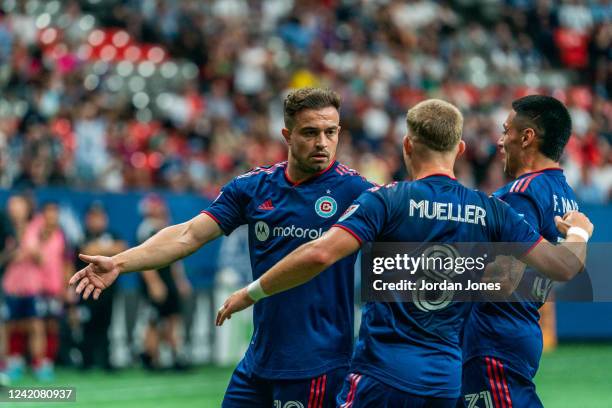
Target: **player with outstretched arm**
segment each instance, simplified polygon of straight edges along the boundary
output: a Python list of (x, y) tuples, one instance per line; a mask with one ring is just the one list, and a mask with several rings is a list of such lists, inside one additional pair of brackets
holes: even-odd
[[(339, 118), (340, 99), (336, 93), (325, 89), (305, 88), (293, 92), (286, 98), (284, 106), (285, 128), (281, 131), (289, 147), (288, 161), (255, 169), (230, 181), (209, 208), (200, 215), (185, 223), (165, 228), (141, 245), (112, 257), (80, 256), (90, 265), (74, 275), (70, 284), (78, 284), (76, 290), (86, 298), (92, 294), (95, 298), (123, 272), (156, 269), (189, 255), (206, 243), (223, 234), (229, 234), (240, 225), (248, 224), (251, 265), (255, 279), (298, 246), (319, 237), (335, 223), (342, 212), (364, 191), (373, 186), (356, 172), (335, 160), (340, 129)], [(223, 401), (223, 407), (260, 407), (283, 406), (320, 408), (335, 406), (335, 396), (341, 387), (348, 368), (353, 346), (354, 292), (353, 276), (355, 256), (350, 256), (334, 265), (308, 284), (261, 303), (254, 308), (254, 333), (246, 354), (232, 376)], [(327, 302), (332, 302), (335, 307), (329, 308)]]

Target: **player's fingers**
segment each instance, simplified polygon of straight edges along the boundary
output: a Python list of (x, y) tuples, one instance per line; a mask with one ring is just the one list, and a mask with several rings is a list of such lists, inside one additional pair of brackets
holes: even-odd
[(98, 300), (101, 293), (101, 289), (97, 288), (96, 288), (93, 293), (93, 298), (96, 300)]
[(578, 213), (578, 212), (574, 210), (569, 210), (571, 211), (567, 211), (563, 216), (563, 219), (566, 220), (571, 216), (574, 214)]
[(231, 309), (228, 307), (224, 307), (224, 308), (221, 312), (221, 314), (219, 320), (219, 326), (221, 326), (225, 320), (230, 318), (231, 314)]
[(97, 259), (97, 256), (82, 254), (80, 254), (78, 255), (81, 260), (88, 263), (95, 263)]
[(87, 300), (95, 288), (93, 284), (89, 284), (86, 288), (83, 294), (83, 299)]
[(557, 228), (562, 235), (566, 235), (567, 232), (571, 226), (572, 225), (559, 216), (555, 216), (554, 220)]
[(77, 294), (80, 294), (85, 288), (89, 283), (89, 279), (85, 276), (86, 277), (83, 277), (77, 286), (75, 291), (76, 291)]
[(571, 225), (566, 219), (559, 216), (555, 216), (555, 222), (562, 225), (569, 227), (571, 227)]
[(78, 281), (86, 275), (85, 269), (82, 269), (74, 274), (69, 281), (69, 284), (72, 285), (76, 284)]
[(224, 319), (225, 321), (224, 315), (224, 311), (226, 311), (229, 305), (229, 297), (218, 310), (216, 322), (217, 327), (218, 326), (222, 325), (223, 321)]
[(219, 310), (217, 317), (216, 324), (217, 326), (221, 326), (223, 323), (224, 319), (223, 314), (223, 310)]
[(215, 325), (218, 326), (220, 326), (221, 318), (224, 307), (224, 305), (222, 305), (218, 310), (216, 317)]

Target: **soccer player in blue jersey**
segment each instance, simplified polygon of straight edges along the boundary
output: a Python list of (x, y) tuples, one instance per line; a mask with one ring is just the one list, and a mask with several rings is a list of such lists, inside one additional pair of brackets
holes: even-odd
[[(307, 88), (294, 91), (284, 101), (285, 128), (281, 131), (289, 146), (288, 161), (255, 169), (230, 181), (208, 209), (188, 222), (166, 228), (139, 246), (110, 258), (95, 256), (80, 256), (90, 265), (74, 275), (71, 281), (86, 298), (92, 294), (95, 298), (123, 272), (154, 269), (189, 255), (206, 243), (244, 224), (249, 225), (249, 246), (253, 276), (257, 278), (287, 254), (304, 243), (319, 237), (334, 224), (345, 209), (364, 191), (373, 186), (356, 172), (335, 160), (336, 151), (340, 129), (339, 116), (340, 101), (337, 94), (329, 90)], [(317, 408), (334, 406), (335, 396), (342, 386), (352, 351), (353, 339), (354, 282), (353, 274), (355, 257), (351, 256), (334, 265), (306, 285), (259, 303), (254, 309), (254, 335), (245, 356), (232, 375), (222, 407), (304, 407)]]
[[(564, 221), (558, 218), (559, 227), (566, 231), (569, 224), (576, 228), (569, 231), (567, 240), (579, 245), (556, 247), (545, 240), (506, 204), (500, 200), (466, 188), (455, 180), (453, 170), (455, 159), (466, 149), (461, 137), (463, 119), (460, 112), (448, 102), (428, 99), (407, 112), (408, 132), (403, 145), (404, 157), (413, 181), (396, 183), (381, 188), (375, 187), (362, 194), (333, 227), (320, 238), (303, 245), (277, 264), (256, 281), (231, 295), (220, 310), (217, 319), (218, 326), (233, 313), (243, 309), (258, 301), (267, 301), (269, 296), (308, 282), (335, 263), (358, 250), (364, 241), (407, 242), (485, 242), (496, 241), (517, 242), (523, 249), (522, 259), (552, 277), (560, 278), (574, 273), (582, 267), (586, 254), (585, 235), (589, 236), (593, 227), (585, 216), (577, 212), (567, 214)], [(367, 302), (364, 307), (361, 327), (349, 374), (336, 402), (343, 407), (454, 407), (460, 395), (461, 385), (461, 355), (460, 332), (471, 307), (469, 303), (450, 302), (446, 307), (425, 311), (412, 303)], [(334, 309), (336, 304), (328, 304), (329, 309)]]
[[(467, 322), (463, 342), (464, 352), (462, 393), (465, 406), (520, 407), (543, 407), (535, 391), (533, 379), (537, 371), (543, 347), (538, 310), (544, 303), (552, 283), (532, 270), (524, 272), (524, 264), (519, 263), (519, 268), (507, 268), (509, 292), (516, 291), (508, 298), (509, 302), (494, 302), (476, 303)], [(532, 95), (515, 100), (512, 104), (512, 109), (503, 125), (503, 132), (498, 144), (504, 156), (504, 171), (515, 179), (493, 194), (507, 203), (514, 209), (547, 240), (555, 242), (563, 239), (556, 227), (554, 217), (578, 209), (575, 196), (560, 167), (559, 161), (571, 134), (571, 118), (565, 106), (560, 101), (548, 96)]]

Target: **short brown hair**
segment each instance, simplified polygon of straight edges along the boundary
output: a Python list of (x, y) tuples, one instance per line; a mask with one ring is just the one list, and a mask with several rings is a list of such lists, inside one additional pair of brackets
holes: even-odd
[(340, 98), (338, 94), (330, 89), (314, 88), (307, 87), (309, 88), (301, 88), (291, 92), (287, 96), (284, 101), (284, 120), (286, 128), (292, 129), (295, 124), (295, 115), (300, 111), (304, 109), (313, 109), (317, 110), (332, 106), (339, 110), (340, 108)]
[(442, 152), (451, 150), (461, 141), (463, 122), (463, 117), (460, 111), (453, 105), (445, 101), (437, 99), (429, 99), (419, 103), (409, 110), (407, 114), (407, 124), (415, 139), (433, 150)]

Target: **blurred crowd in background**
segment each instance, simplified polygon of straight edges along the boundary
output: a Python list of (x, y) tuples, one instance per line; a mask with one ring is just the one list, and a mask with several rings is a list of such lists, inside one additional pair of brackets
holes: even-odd
[(373, 181), (384, 182), (405, 177), (398, 143), (405, 131), (405, 111), (425, 97), (440, 97), (459, 105), (466, 117), (464, 135), (469, 150), (457, 165), (456, 173), (462, 182), (490, 193), (505, 182), (495, 146), (512, 99), (531, 93), (548, 93), (567, 103), (572, 115), (574, 136), (562, 161), (569, 180), (584, 203), (608, 203), (612, 189), (612, 106), (610, 102), (612, 61), (612, 4), (605, 0), (463, 0), (459, 1), (397, 0), (183, 0), (84, 0), (78, 1), (4, 0), (0, 10), (0, 187), (13, 188), (55, 185), (110, 191), (159, 188), (214, 196), (225, 182), (249, 168), (284, 160), (287, 152), (281, 137), (283, 97), (290, 88), (306, 86), (330, 87), (342, 95), (340, 159)]
[[(32, 374), (41, 381), (53, 380), (55, 363), (89, 369), (96, 367), (109, 370), (139, 361), (144, 368), (151, 370), (171, 368), (181, 371), (189, 367), (183, 345), (185, 303), (192, 297), (192, 289), (180, 262), (157, 270), (141, 271), (136, 300), (131, 312), (135, 322), (126, 325), (129, 306), (114, 312), (118, 284), (108, 287), (98, 301), (81, 299), (67, 283), (73, 272), (87, 266), (77, 254), (113, 256), (127, 248), (126, 240), (113, 231), (106, 209), (101, 201), (92, 201), (83, 218), (83, 234), (79, 242), (71, 242), (65, 233), (60, 214), (62, 208), (58, 202), (50, 201), (36, 203), (32, 195), (16, 192), (6, 201), (6, 208), (0, 209), (0, 271), (2, 277), (0, 289), (0, 383), (6, 385), (5, 380), (18, 381), (31, 368)], [(137, 233), (138, 241), (143, 241), (169, 224), (169, 213), (165, 201), (157, 194), (148, 194), (140, 202), (141, 221)], [(111, 352), (118, 353), (111, 346), (111, 321), (118, 318), (125, 340), (128, 356), (112, 359)], [(165, 350), (167, 356), (163, 359), (160, 353)]]

